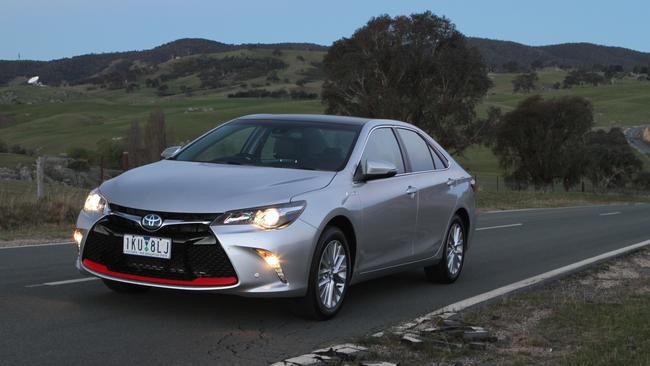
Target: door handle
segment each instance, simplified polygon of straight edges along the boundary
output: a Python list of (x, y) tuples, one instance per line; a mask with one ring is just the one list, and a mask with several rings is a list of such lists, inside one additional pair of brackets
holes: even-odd
[(455, 179), (449, 178), (448, 179), (446, 183), (448, 186), (452, 186), (455, 185), (456, 181)]
[(409, 186), (406, 191), (406, 194), (411, 196), (413, 197), (417, 191), (418, 191), (416, 187), (410, 186)]

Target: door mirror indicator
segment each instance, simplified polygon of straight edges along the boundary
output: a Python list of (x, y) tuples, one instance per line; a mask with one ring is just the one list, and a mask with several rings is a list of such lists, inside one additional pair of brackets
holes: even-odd
[(170, 158), (171, 157), (177, 152), (180, 150), (181, 146), (171, 146), (173, 147), (169, 147), (163, 150), (160, 156), (164, 159)]

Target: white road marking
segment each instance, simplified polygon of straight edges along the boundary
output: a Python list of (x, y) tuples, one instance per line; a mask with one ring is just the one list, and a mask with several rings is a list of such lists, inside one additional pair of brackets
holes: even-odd
[(478, 231), (495, 229), (506, 228), (522, 226), (524, 224), (522, 223), (516, 223), (514, 224), (510, 224), (494, 226), (486, 227), (481, 227), (474, 230)]
[(616, 203), (607, 204), (591, 205), (568, 206), (566, 207), (553, 207), (531, 208), (514, 209), (502, 210), (497, 210), (483, 211), (479, 214), (488, 214), (511, 213), (533, 211), (563, 210), (572, 209), (597, 208), (602, 207), (622, 206), (637, 205), (645, 205), (648, 203), (640, 202), (635, 203), (630, 203), (626, 204)]
[(426, 320), (426, 316), (431, 317), (447, 312), (457, 312), (472, 306), (510, 293), (523, 288), (528, 287), (555, 277), (569, 273), (598, 262), (628, 253), (644, 247), (650, 245), (650, 240), (646, 240), (641, 242), (634, 244), (596, 256), (562, 267), (495, 289), (484, 293), (446, 306), (432, 312), (418, 319)]
[(75, 244), (75, 242), (73, 241), (68, 241), (64, 242), (44, 243), (40, 244), (20, 245), (1, 247), (0, 246), (0, 250), (7, 249), (12, 249), (25, 248), (36, 247), (53, 246), (66, 245)]
[(608, 216), (621, 214), (621, 212), (620, 211), (616, 211), (614, 212), (602, 213), (598, 215), (600, 216)]
[(43, 284), (37, 284), (24, 286), (28, 288), (46, 286), (55, 286), (71, 284), (90, 281), (99, 280), (99, 278), (95, 277), (83, 277), (85, 278), (81, 278), (66, 280), (51, 282), (41, 283)]

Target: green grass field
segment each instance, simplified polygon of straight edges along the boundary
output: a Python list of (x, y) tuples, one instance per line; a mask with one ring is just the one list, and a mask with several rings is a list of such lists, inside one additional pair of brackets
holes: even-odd
[[(242, 115), (258, 113), (321, 113), (325, 110), (320, 100), (299, 100), (264, 98), (227, 98), (228, 93), (245, 89), (238, 85), (212, 90), (200, 90), (200, 82), (196, 74), (167, 82), (172, 92), (178, 92), (182, 84), (194, 89), (192, 96), (181, 94), (164, 97), (157, 97), (154, 89), (144, 87), (144, 80), (137, 80), (141, 88), (132, 93), (127, 93), (123, 90), (108, 90), (84, 85), (64, 88), (19, 86), (0, 87), (0, 103), (3, 95), (16, 95), (21, 104), (0, 104), (0, 139), (11, 144), (17, 143), (36, 150), (40, 154), (60, 154), (72, 147), (94, 148), (98, 140), (105, 139), (123, 139), (131, 121), (146, 122), (149, 112), (158, 107), (164, 111), (167, 124), (172, 127), (178, 142), (187, 141), (224, 122)], [(563, 80), (566, 72), (557, 68), (538, 71), (539, 85), (537, 92), (548, 98), (565, 95), (584, 96), (593, 102), (596, 125), (602, 128), (650, 124), (650, 82), (629, 78), (617, 79), (613, 85), (587, 86), (556, 90), (551, 85)], [(313, 68), (312, 62), (320, 62), (325, 52), (295, 51), (282, 51), (281, 55), (273, 55), (271, 49), (252, 49), (213, 54), (209, 57), (243, 56), (248, 57), (279, 57), (289, 66), (278, 72), (279, 82), (269, 84), (264, 77), (246, 80), (249, 90), (254, 84), (269, 90), (296, 88), (295, 83)], [(519, 102), (534, 93), (513, 93), (511, 82), (515, 74), (489, 74), (495, 84), (478, 108), (478, 115), (484, 115), (489, 106), (501, 107), (505, 112), (513, 109)], [(483, 147), (473, 147), (457, 158), (465, 167), (487, 185), (496, 185), (496, 176), (502, 176), (503, 172), (491, 151)], [(0, 166), (13, 166), (29, 163), (30, 158), (0, 155)], [(172, 60), (160, 65), (156, 75), (165, 74), (177, 60)], [(319, 92), (322, 81), (312, 81), (304, 87), (310, 92)], [(650, 170), (650, 161), (643, 157), (647, 170)]]
[[(553, 97), (569, 95), (585, 97), (593, 103), (595, 123), (597, 127), (616, 127), (633, 126), (645, 124), (650, 124), (650, 81), (640, 81), (630, 78), (616, 79), (612, 85), (588, 86), (575, 87), (571, 89), (565, 89), (553, 90), (552, 85), (556, 82), (562, 82), (567, 72), (554, 69), (547, 69), (539, 72), (539, 89), (535, 93), (539, 92), (546, 97)], [(534, 93), (513, 93), (511, 81), (516, 74), (504, 74), (491, 74), (493, 81), (495, 85), (488, 94), (479, 110), (483, 112), (490, 106), (500, 107), (505, 112), (514, 109), (518, 103)]]

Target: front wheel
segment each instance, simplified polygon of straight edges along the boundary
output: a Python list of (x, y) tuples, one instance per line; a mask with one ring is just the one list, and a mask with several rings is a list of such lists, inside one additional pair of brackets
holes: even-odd
[(323, 320), (332, 318), (341, 308), (349, 285), (351, 269), (351, 262), (348, 241), (344, 233), (336, 227), (329, 227), (323, 232), (316, 248), (310, 271), (308, 292), (304, 298), (299, 299), (299, 304), (302, 311), (312, 318)]
[(456, 215), (452, 220), (444, 243), (443, 256), (440, 262), (435, 265), (429, 267), (425, 267), (425, 272), (426, 276), (430, 281), (449, 284), (455, 282), (459, 277), (463, 267), (465, 256), (465, 245), (466, 231), (461, 219)]

